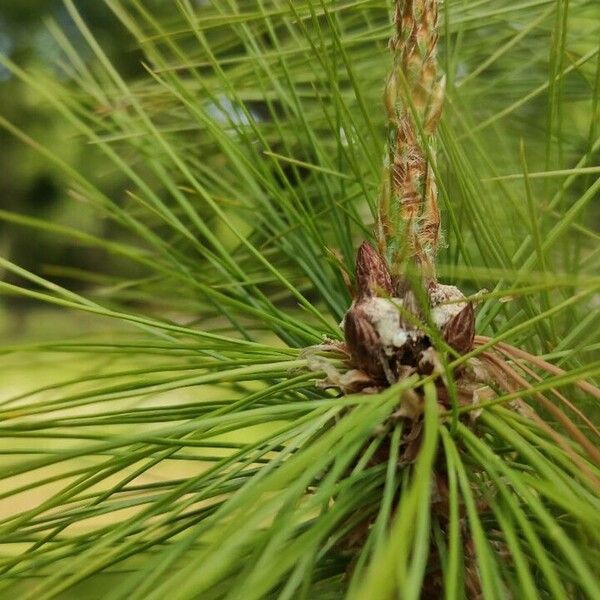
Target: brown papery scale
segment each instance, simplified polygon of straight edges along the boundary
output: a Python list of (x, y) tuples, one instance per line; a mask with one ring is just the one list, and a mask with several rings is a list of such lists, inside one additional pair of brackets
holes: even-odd
[[(404, 282), (395, 282), (383, 257), (367, 242), (363, 242), (358, 251), (356, 266), (356, 296), (343, 321), (346, 348), (350, 356), (350, 366), (363, 371), (373, 379), (373, 387), (384, 387), (394, 383), (411, 372), (431, 372), (434, 359), (431, 337), (419, 325), (423, 318), (414, 294)], [(427, 292), (431, 322), (431, 326), (439, 329), (439, 336), (455, 351), (461, 354), (468, 352), (473, 347), (475, 316), (472, 303), (466, 301), (458, 288), (430, 282)], [(403, 290), (400, 294), (394, 295), (397, 290)]]

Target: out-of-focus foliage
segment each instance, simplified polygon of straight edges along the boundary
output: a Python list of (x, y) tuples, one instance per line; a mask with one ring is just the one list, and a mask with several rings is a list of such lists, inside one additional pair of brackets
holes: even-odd
[[(0, 129), (0, 146), (2, 150), (2, 170), (0, 174), (0, 208), (80, 228), (91, 233), (108, 236), (112, 233), (110, 227), (83, 203), (73, 201), (69, 196), (69, 181), (60, 171), (38, 154), (32, 152), (5, 129)], [(68, 37), (82, 60), (94, 70), (96, 60), (60, 0), (3, 0), (0, 5), (0, 52), (24, 67), (55, 78), (71, 88), (76, 85), (64, 55), (51, 32), (59, 28)], [(125, 183), (123, 176), (109, 167), (95, 149), (84, 142), (73, 128), (51, 107), (5, 67), (0, 65), (0, 114), (15, 124), (26, 129), (33, 137), (51, 145), (55, 153), (76, 169), (86, 170), (91, 178), (115, 195), (122, 195)], [(0, 222), (0, 248), (2, 253), (30, 270), (75, 287), (82, 287), (81, 270), (93, 270), (103, 260), (98, 252), (41, 231), (32, 236), (8, 223)], [(126, 76), (135, 77), (141, 75), (141, 51), (133, 45), (122, 26), (103, 2), (84, 2), (80, 8), (112, 60)], [(12, 335), (19, 332), (21, 312), (30, 306), (22, 301), (11, 304), (11, 324), (7, 331)]]

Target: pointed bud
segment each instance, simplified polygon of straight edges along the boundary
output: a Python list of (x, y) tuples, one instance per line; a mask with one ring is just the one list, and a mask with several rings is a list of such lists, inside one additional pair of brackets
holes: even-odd
[(379, 359), (380, 353), (380, 344), (379, 337), (372, 324), (371, 324), (359, 303), (351, 308), (345, 315), (344, 324), (344, 329), (346, 344), (354, 366), (371, 375), (377, 377), (381, 375), (382, 367)]
[(455, 350), (460, 354), (465, 354), (471, 350), (473, 346), (475, 331), (475, 313), (473, 308), (473, 304), (469, 302), (463, 309), (452, 317), (446, 324), (444, 328), (444, 340)]
[(377, 295), (393, 295), (393, 288), (390, 274), (385, 261), (378, 252), (377, 253), (369, 243), (363, 242), (358, 250), (356, 266), (356, 285), (357, 293), (359, 298), (376, 296)]

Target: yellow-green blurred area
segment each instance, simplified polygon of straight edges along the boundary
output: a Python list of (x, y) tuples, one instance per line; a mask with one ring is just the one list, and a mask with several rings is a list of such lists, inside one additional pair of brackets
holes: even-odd
[[(72, 190), (69, 178), (45, 156), (33, 147), (37, 141), (70, 167), (81, 172), (108, 197), (119, 203), (126, 203), (129, 190), (126, 175), (114, 167), (94, 145), (83, 140), (60, 112), (6, 67), (0, 65), (0, 116), (31, 139), (29, 144), (0, 126), (0, 143), (2, 162), (0, 173), (0, 255), (30, 272), (77, 292), (94, 287), (95, 294), (110, 296), (115, 279), (131, 279), (136, 276), (131, 263), (122, 264), (101, 249), (61, 234), (59, 228), (65, 226), (110, 241), (117, 241), (126, 234)], [(103, 70), (61, 0), (1, 0), (0, 5), (0, 53), (24, 72), (46, 76), (78, 94), (81, 87), (79, 77), (56, 40), (56, 35), (65, 37), (92, 75)], [(29, 339), (42, 340), (66, 332), (73, 335), (113, 324), (84, 315), (67, 315), (62, 311), (53, 311), (32, 300), (4, 295), (0, 299), (0, 343), (9, 344)], [(143, 65), (143, 53), (104, 2), (75, 2), (77, 10), (114, 66), (125, 80), (135, 80), (147, 75)], [(9, 213), (42, 220), (52, 225), (48, 231), (15, 224)], [(151, 0), (143, 4), (158, 19), (170, 13), (170, 2)], [(4, 281), (30, 287), (32, 283), (0, 268), (0, 275)], [(95, 104), (91, 109), (102, 120), (106, 107)], [(216, 232), (226, 245), (230, 233)], [(137, 157), (126, 155), (125, 160), (135, 163)]]
[[(17, 212), (39, 218), (56, 220), (94, 231), (101, 230), (102, 226), (85, 207), (68, 200), (68, 185), (62, 176), (49, 162), (4, 129), (0, 129), (2, 164), (0, 172), (0, 210)], [(47, 19), (53, 19), (68, 27), (68, 20), (60, 2), (49, 0), (3, 0), (0, 6), (0, 53), (23, 67), (55, 72), (58, 51), (47, 30)], [(57, 149), (63, 159), (76, 166), (85, 160), (86, 150), (70, 133), (67, 125), (25, 85), (6, 68), (0, 65), (0, 113), (13, 124), (42, 141), (58, 137), (63, 141)], [(58, 237), (16, 226), (0, 220), (0, 255), (39, 274), (46, 274), (58, 265), (69, 265), (73, 268), (84, 268), (93, 262), (94, 256)], [(34, 305), (20, 298), (3, 296), (0, 302), (0, 339), (3, 346), (24, 343), (28, 338), (49, 337), (66, 328), (72, 331), (85, 327), (83, 319)], [(2, 360), (0, 398), (4, 400), (27, 390), (65, 377), (70, 371), (68, 360), (57, 364), (53, 357), (46, 364), (38, 357), (24, 360), (23, 355), (5, 354)], [(99, 3), (91, 2), (86, 9), (92, 19), (103, 26), (105, 35), (118, 40)], [(10, 274), (2, 273), (2, 278), (11, 279)]]
[[(128, 376), (118, 376), (125, 371), (147, 369), (151, 378), (154, 367), (160, 373), (169, 373), (164, 357), (145, 350), (125, 357), (102, 352), (102, 340), (113, 343), (121, 331), (131, 339), (132, 327), (79, 312), (58, 309), (16, 296), (3, 295), (0, 299), (0, 345), (3, 349), (0, 367), (0, 400), (4, 407), (13, 406), (15, 417), (25, 410), (35, 419), (35, 407), (62, 395), (76, 403), (78, 395), (102, 386), (102, 377), (115, 388), (127, 387)], [(13, 212), (85, 231), (105, 239), (113, 239), (116, 235), (109, 221), (71, 194), (68, 180), (52, 163), (4, 129), (0, 128), (1, 165), (0, 176), (0, 211)], [(0, 65), (0, 115), (30, 136), (51, 148), (64, 161), (76, 169), (85, 169), (86, 175), (112, 197), (122, 197), (127, 193), (123, 174), (111, 169), (92, 145), (85, 145), (63, 118), (8, 70)], [(67, 68), (61, 69), (61, 52), (47, 29), (56, 23), (77, 49), (80, 57), (94, 70), (92, 54), (60, 0), (0, 0), (0, 52), (26, 71), (44, 72), (66, 83), (72, 75)], [(67, 236), (23, 227), (0, 218), (0, 254), (21, 267), (78, 292), (90, 285), (103, 286), (101, 272), (108, 257), (102, 251), (82, 245)], [(100, 455), (66, 461), (0, 484), (0, 495), (22, 485), (23, 492), (0, 500), (0, 518), (7, 518), (37, 506), (66, 486), (59, 474), (74, 468), (84, 469), (106, 458)], [(77, 2), (77, 7), (113, 63), (126, 78), (142, 73), (141, 54), (103, 2)], [(223, 387), (204, 386), (200, 395), (197, 388), (183, 388), (167, 392), (153, 391), (103, 403), (103, 411), (124, 413), (134, 409), (219, 401), (235, 393)], [(203, 455), (218, 455), (214, 449), (190, 448), (172, 460), (164, 460), (136, 479), (131, 473), (118, 472), (99, 486), (116, 484), (129, 475), (138, 485), (186, 477), (212, 463), (203, 461)], [(70, 442), (62, 434), (33, 442), (31, 438), (0, 440), (3, 461), (21, 462), (41, 456), (67, 452), (83, 443), (78, 437)], [(93, 529), (140, 509), (134, 502), (121, 513), (79, 522), (66, 536)], [(83, 419), (97, 410), (97, 404), (51, 412), (51, 418)], [(75, 352), (49, 343), (60, 336), (71, 343), (90, 338), (91, 333), (97, 346)], [(103, 435), (142, 431), (146, 424), (112, 425), (98, 422)], [(195, 370), (189, 356), (178, 356), (178, 368)], [(28, 490), (28, 485), (42, 478), (56, 478), (55, 482)], [(150, 2), (158, 13), (168, 8), (168, 2)], [(15, 275), (0, 270), (3, 280), (17, 283)], [(19, 547), (0, 548), (0, 554), (19, 552)], [(96, 427), (88, 428), (89, 444), (93, 444)], [(248, 439), (260, 434), (259, 427), (248, 430)], [(111, 272), (119, 272), (119, 265), (110, 265)], [(229, 436), (223, 435), (219, 440), (226, 444)], [(39, 352), (48, 343), (48, 352)], [(220, 454), (231, 451), (225, 446)]]
[[(69, 197), (69, 183), (52, 163), (1, 127), (2, 167), (0, 173), (0, 209), (71, 226), (105, 236), (111, 236), (110, 227), (84, 204)], [(60, 50), (48, 30), (52, 23), (58, 25), (76, 46), (83, 60), (91, 61), (90, 51), (81, 38), (60, 0), (3, 0), (0, 4), (0, 52), (22, 68), (36, 72), (43, 71), (65, 82), (73, 75), (61, 67), (62, 59)], [(47, 145), (65, 161), (78, 170), (93, 161), (93, 174), (109, 192), (120, 193), (123, 184), (119, 176), (107, 170), (91, 147), (83, 145), (60, 115), (6, 68), (0, 65), (0, 114), (33, 138)], [(12, 225), (1, 219), (0, 224), (0, 254), (15, 263), (35, 273), (72, 287), (81, 287), (81, 272), (93, 270), (101, 258), (96, 250), (83, 247), (63, 236)], [(65, 326), (64, 316), (48, 317), (47, 309), (40, 312), (23, 299), (4, 297), (0, 300), (0, 337), (5, 343), (38, 333), (55, 334)], [(140, 68), (140, 55), (128, 47), (129, 42), (123, 30), (102, 2), (83, 2), (79, 8), (115, 61), (125, 73), (133, 74)], [(73, 317), (69, 325), (70, 330), (86, 326), (79, 317)], [(10, 282), (13, 276), (2, 272), (3, 279)]]
[[(59, 335), (76, 338), (90, 332), (99, 332), (112, 325), (84, 314), (57, 310), (23, 298), (4, 295), (0, 300), (0, 344), (9, 350), (15, 346), (25, 345), (24, 352), (3, 354), (0, 370), (0, 400), (15, 399), (22, 393), (108, 368), (107, 359), (101, 355), (58, 353), (39, 354), (26, 347), (28, 342), (49, 340)], [(69, 197), (69, 182), (52, 163), (4, 129), (0, 128), (1, 165), (0, 176), (0, 209), (73, 227), (98, 235), (111, 237), (110, 226), (84, 204)], [(61, 51), (47, 28), (53, 24), (59, 26), (76, 46), (83, 60), (91, 61), (90, 53), (60, 0), (3, 0), (0, 4), (0, 53), (26, 70), (48, 73), (64, 82), (73, 76), (67, 69), (61, 69)], [(92, 148), (82, 143), (59, 114), (5, 67), (0, 66), (0, 114), (27, 134), (52, 148), (62, 159), (77, 169), (94, 162), (93, 175), (109, 192), (122, 193), (123, 183), (119, 175), (107, 170)], [(83, 247), (67, 237), (15, 225), (2, 219), (0, 223), (0, 255), (34, 273), (75, 289), (83, 287), (81, 274), (93, 270), (103, 258), (97, 250)], [(79, 8), (120, 68), (132, 75), (139, 69), (140, 55), (128, 47), (129, 41), (121, 28), (102, 2), (81, 2)], [(52, 490), (40, 489), (33, 494), (19, 496), (0, 503), (0, 514), (6, 515), (33, 505)], [(31, 439), (1, 444), (3, 453), (9, 449), (14, 453), (14, 460), (22, 460), (24, 453), (31, 453)], [(28, 404), (51, 397), (52, 389), (28, 399)], [(52, 450), (52, 441), (38, 443), (37, 453)], [(15, 275), (0, 272), (3, 280), (16, 283)], [(14, 405), (16, 410), (21, 404), (16, 399)]]
[[(0, 128), (0, 143), (2, 162), (0, 173), (0, 211), (8, 211), (75, 228), (109, 240), (116, 235), (110, 223), (71, 193), (68, 179), (50, 161), (4, 128)], [(96, 67), (92, 54), (61, 0), (1, 0), (0, 5), (0, 53), (27, 72), (45, 74), (77, 90), (77, 78), (50, 31), (61, 30), (93, 73)], [(74, 169), (82, 170), (110, 196), (120, 198), (126, 193), (123, 175), (111, 169), (92, 145), (84, 143), (56, 110), (4, 66), (0, 66), (0, 116), (48, 148)], [(0, 255), (26, 269), (71, 289), (81, 290), (91, 283), (101, 283), (101, 277), (93, 275), (107, 259), (102, 252), (54, 232), (14, 225), (2, 218), (0, 222)], [(38, 339), (64, 331), (65, 323), (72, 334), (96, 326), (89, 317), (56, 315), (28, 300), (3, 296), (0, 300), (0, 341), (8, 343), (31, 337)], [(125, 77), (135, 77), (142, 72), (141, 54), (104, 2), (78, 2), (77, 7), (111, 60)], [(149, 6), (159, 13), (166, 8), (165, 3), (150, 1)], [(0, 269), (3, 281), (15, 282), (15, 276)]]

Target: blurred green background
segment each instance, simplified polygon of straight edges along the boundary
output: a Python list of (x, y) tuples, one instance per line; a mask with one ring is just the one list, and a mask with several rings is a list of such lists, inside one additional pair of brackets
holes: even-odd
[[(4, 129), (0, 127), (0, 143), (2, 150), (2, 168), (0, 172), (0, 210), (12, 211), (79, 228), (104, 237), (113, 236), (109, 224), (98, 217), (98, 213), (69, 197), (69, 182), (42, 156)], [(49, 27), (57, 26), (77, 49), (80, 58), (94, 69), (92, 53), (69, 16), (61, 0), (3, 0), (0, 4), (0, 52), (26, 71), (35, 72), (42, 70), (76, 90), (77, 82), (68, 68), (61, 68), (68, 63), (49, 31)], [(30, 88), (0, 65), (0, 115), (35, 139), (49, 146), (74, 168), (83, 169), (110, 195), (117, 197), (125, 192), (123, 176), (109, 167), (93, 147), (86, 145), (52, 107), (35, 95)], [(102, 258), (96, 249), (80, 247), (58, 236), (30, 230), (0, 221), (0, 253), (26, 269), (76, 289), (85, 285), (84, 280)], [(134, 78), (143, 73), (142, 54), (104, 2), (77, 2), (78, 9), (113, 63), (125, 78)], [(24, 324), (23, 313), (31, 307), (22, 298), (12, 301), (4, 299), (0, 300), (5, 313), (7, 304), (11, 307), (12, 318), (7, 322), (6, 313), (1, 320), (3, 334), (20, 332)], [(145, 4), (159, 15), (168, 9), (168, 3), (151, 0)], [(103, 108), (99, 106), (95, 109), (101, 117)], [(2, 274), (10, 282), (10, 274)]]
[[(69, 196), (68, 182), (48, 161), (4, 129), (0, 128), (2, 167), (0, 173), (0, 210), (12, 211), (79, 228), (106, 237), (112, 236), (110, 226), (81, 202), (74, 202)], [(3, 0), (0, 4), (0, 52), (25, 70), (44, 70), (65, 83), (74, 78), (69, 71), (60, 67), (62, 61), (61, 52), (47, 29), (56, 23), (76, 47), (81, 58), (88, 63), (92, 60), (90, 52), (60, 0)], [(53, 137), (61, 142), (47, 144), (60, 153), (61, 158), (77, 169), (93, 164), (93, 175), (107, 192), (117, 195), (124, 193), (122, 176), (108, 168), (92, 147), (84, 145), (58, 114), (4, 67), (0, 65), (0, 115), (43, 143), (52, 142)], [(25, 268), (76, 290), (84, 285), (85, 272), (93, 272), (101, 257), (96, 249), (80, 247), (70, 240), (0, 221), (0, 253)], [(141, 54), (103, 2), (78, 2), (79, 10), (121, 72), (127, 76), (136, 76), (141, 70)], [(6, 342), (28, 336), (33, 326), (37, 337), (44, 333), (39, 328), (47, 327), (52, 334), (61, 326), (53, 319), (32, 318), (33, 304), (23, 299), (4, 296), (0, 301), (0, 335)], [(11, 282), (11, 275), (2, 273), (3, 278)], [(47, 309), (37, 305), (34, 312)]]

